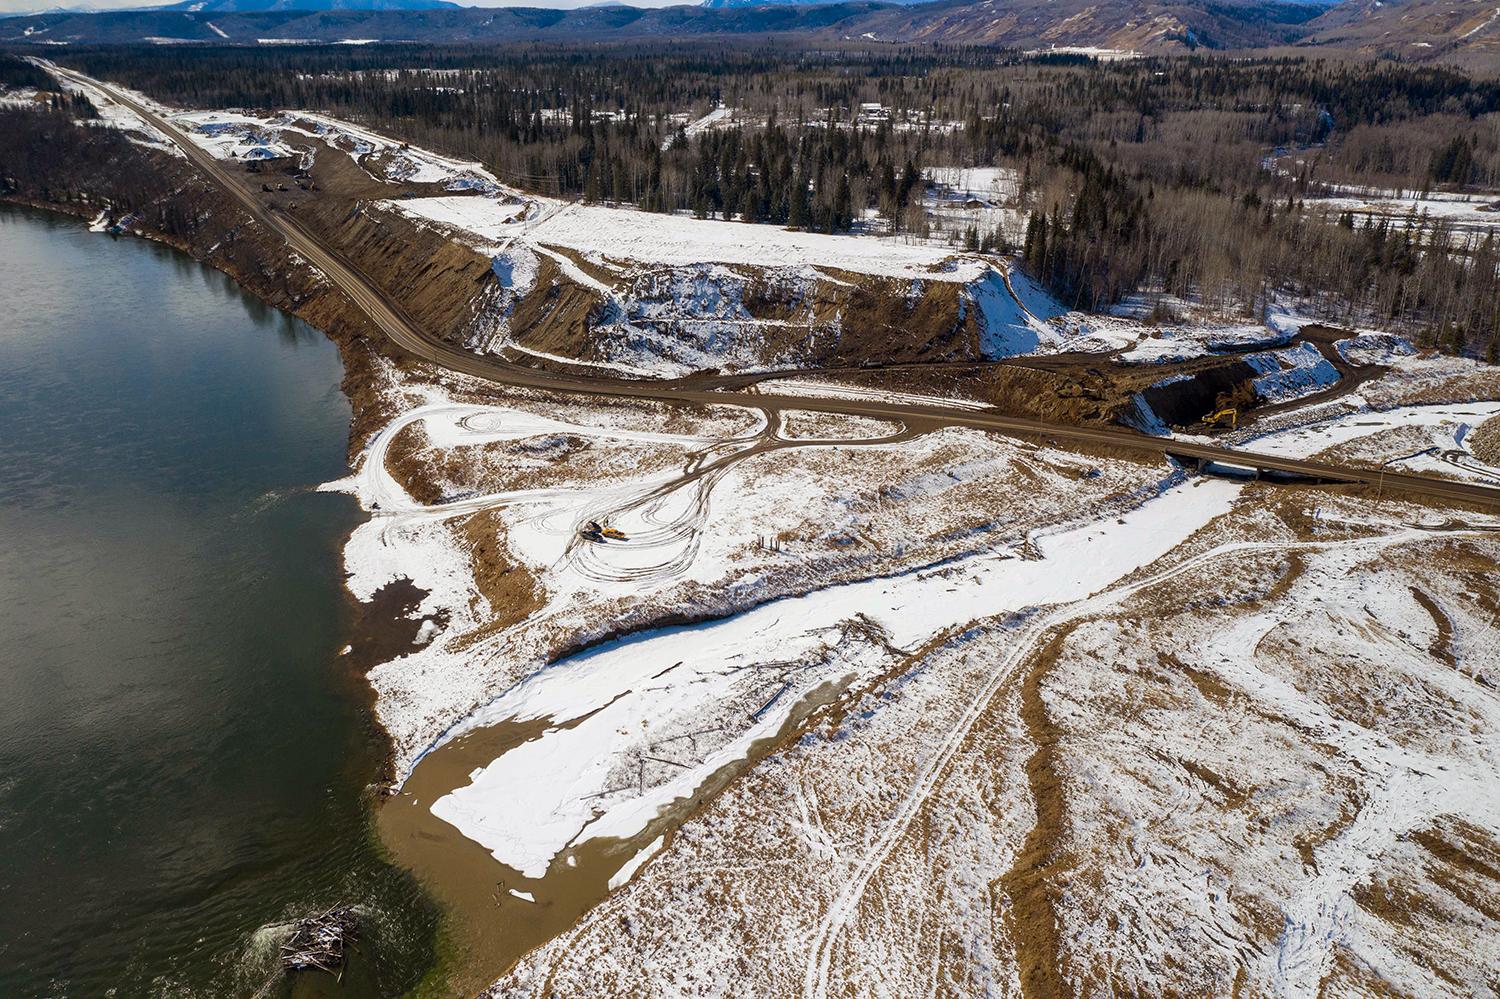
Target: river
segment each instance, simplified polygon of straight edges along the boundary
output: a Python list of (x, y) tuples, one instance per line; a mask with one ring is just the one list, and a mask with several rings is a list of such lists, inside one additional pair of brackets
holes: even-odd
[[(396, 996), (413, 986), (434, 961), (437, 914), (411, 877), (384, 861), (371, 823), (370, 792), (383, 751), (370, 726), (363, 681), (338, 660), (350, 617), (341, 586), (340, 545), (361, 515), (348, 497), (312, 492), (317, 484), (344, 475), (349, 413), (336, 350), (320, 333), (244, 295), (229, 279), (176, 252), (139, 240), (92, 233), (75, 221), (0, 205), (0, 649), (0, 997), (280, 995), (292, 991), (275, 972), (275, 926), (328, 905), (353, 904), (361, 912), (364, 940), (340, 996)], [(302, 983), (296, 992), (322, 992), (329, 983)]]

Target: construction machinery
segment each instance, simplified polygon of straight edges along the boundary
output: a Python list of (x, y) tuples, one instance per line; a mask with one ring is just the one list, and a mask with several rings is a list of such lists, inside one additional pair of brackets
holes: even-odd
[(601, 543), (607, 540), (628, 540), (627, 535), (618, 529), (601, 524), (596, 521), (587, 521), (579, 530), (579, 535), (586, 540)]
[(1238, 410), (1232, 407), (1226, 407), (1205, 416), (1202, 421), (1206, 427), (1233, 429), (1237, 428)]

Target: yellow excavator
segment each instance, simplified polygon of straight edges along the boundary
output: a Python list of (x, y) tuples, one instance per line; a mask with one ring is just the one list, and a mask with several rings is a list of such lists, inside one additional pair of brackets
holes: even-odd
[(1226, 407), (1203, 417), (1202, 421), (1206, 427), (1233, 429), (1237, 428), (1238, 410), (1232, 407)]
[(618, 529), (602, 524), (597, 521), (589, 521), (579, 529), (580, 536), (589, 541), (600, 542), (607, 540), (628, 540), (627, 535)]

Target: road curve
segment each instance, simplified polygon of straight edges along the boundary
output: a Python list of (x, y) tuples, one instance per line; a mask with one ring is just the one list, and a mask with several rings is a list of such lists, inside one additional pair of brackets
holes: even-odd
[(1145, 435), (1124, 427), (1067, 425), (1012, 417), (956, 407), (842, 398), (837, 399), (752, 393), (737, 389), (704, 387), (706, 383), (659, 382), (547, 372), (468, 352), (428, 333), (337, 251), (326, 245), (294, 217), (264, 206), (245, 185), (172, 123), (108, 84), (50, 63), (47, 69), (76, 83), (100, 89), (165, 134), (194, 165), (236, 199), (254, 220), (282, 236), (290, 247), (320, 269), (401, 349), (429, 363), (499, 384), (589, 396), (653, 400), (691, 404), (736, 404), (771, 410), (799, 410), (966, 427), (1001, 433), (1196, 459), (1257, 470), (1279, 472), (1331, 483), (1373, 485), (1380, 489), (1500, 507), (1500, 488), (1433, 477), (1280, 457), (1236, 449)]

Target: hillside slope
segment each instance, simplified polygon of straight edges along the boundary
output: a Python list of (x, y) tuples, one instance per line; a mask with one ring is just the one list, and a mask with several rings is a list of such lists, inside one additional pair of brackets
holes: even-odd
[(1154, 52), (1184, 51), (1199, 48), (1242, 48), (1284, 44), (1300, 39), (1306, 33), (1303, 25), (1319, 15), (1321, 9), (1307, 4), (1263, 2), (1225, 3), (1178, 2), (1134, 2), (1075, 0), (966, 0), (879, 12), (861, 20), (860, 29), (881, 40), (1003, 45), (1027, 48), (1076, 46)]
[(461, 5), (445, 0), (182, 0), (182, 2), (165, 6), (164, 10), (216, 14), (279, 11), (362, 10), (376, 11), (454, 9)]
[(1403, 0), (1389, 3), (1378, 0), (1351, 0), (1328, 11), (1310, 24), (1311, 32), (1302, 45), (1335, 47), (1370, 55), (1416, 61), (1446, 60), (1477, 69), (1491, 68), (1500, 63), (1500, 4), (1492, 0)]
[(178, 41), (256, 43), (266, 40), (329, 41), (375, 39), (433, 42), (501, 42), (537, 39), (565, 40), (715, 34), (796, 33), (875, 41), (916, 41), (1030, 47), (1077, 45), (1167, 52), (1191, 49), (1283, 45), (1300, 39), (1320, 8), (1303, 3), (1248, 2), (1093, 0), (951, 0), (908, 7), (872, 2), (743, 6), (736, 0), (711, 0), (710, 4), (647, 10), (625, 7), (595, 7), (567, 11), (532, 8), (457, 8), (395, 10), (392, 5), (408, 3), (439, 7), (424, 0), (333, 0), (340, 9), (308, 10), (315, 0), (192, 0), (185, 5), (155, 10), (96, 13), (59, 12), (0, 20), (0, 41), (75, 44)]
[(536, 8), (449, 8), (429, 10), (284, 10), (215, 14), (173, 9), (92, 13), (63, 12), (0, 19), (0, 41), (54, 44), (115, 44), (145, 41), (165, 41), (254, 44), (268, 40), (335, 42), (348, 39), (492, 43), (542, 39), (559, 40), (775, 32), (815, 32), (883, 9), (876, 3), (844, 3), (813, 7), (755, 8), (721, 11), (686, 6), (651, 10), (622, 7), (599, 7), (565, 11)]

